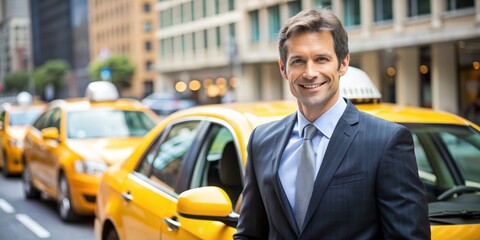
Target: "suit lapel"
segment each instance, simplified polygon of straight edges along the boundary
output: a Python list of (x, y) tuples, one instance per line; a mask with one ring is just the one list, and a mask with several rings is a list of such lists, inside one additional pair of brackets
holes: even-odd
[(273, 177), (272, 182), (281, 206), (292, 228), (298, 234), (299, 232), (293, 212), (280, 180), (278, 172), (279, 167), (283, 152), (285, 148), (288, 143), (291, 133), (296, 121), (296, 113), (290, 115), (285, 119), (284, 123), (283, 128), (278, 131), (275, 135), (274, 146), (276, 150), (273, 163)]
[(323, 196), (334, 174), (341, 163), (349, 147), (358, 131), (357, 126), (359, 119), (359, 111), (349, 102), (347, 102), (347, 107), (344, 113), (340, 119), (333, 133), (324, 156), (323, 161), (318, 173), (314, 184), (314, 188), (307, 212), (304, 226), (306, 226), (315, 211)]

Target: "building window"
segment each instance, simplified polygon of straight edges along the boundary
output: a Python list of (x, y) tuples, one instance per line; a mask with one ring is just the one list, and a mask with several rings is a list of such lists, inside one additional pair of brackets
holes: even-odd
[(376, 0), (374, 1), (375, 17), (375, 22), (379, 22), (392, 20), (393, 19), (393, 15), (392, 0)]
[(252, 43), (258, 43), (260, 40), (259, 18), (259, 14), (258, 10), (256, 10), (249, 13), (250, 21), (251, 34), (250, 38)]
[(202, 14), (203, 18), (207, 17), (207, 0), (202, 0)]
[(278, 5), (271, 7), (268, 8), (269, 26), (269, 40), (277, 40), (278, 38), (278, 33), (280, 29), (280, 10)]
[(175, 53), (175, 41), (174, 37), (170, 37), (170, 56), (173, 57)]
[(192, 49), (194, 53), (196, 49), (196, 34), (194, 31), (191, 36), (192, 40)]
[(152, 24), (149, 22), (145, 22), (144, 25), (144, 31), (147, 32), (151, 32), (152, 30)]
[(214, 0), (214, 11), (215, 15), (218, 15), (220, 12), (220, 1), (218, 0)]
[(190, 4), (189, 2), (190, 10), (190, 21), (193, 21), (195, 18), (195, 2), (191, 2)]
[(216, 46), (219, 47), (221, 46), (221, 30), (219, 26), (217, 26), (215, 30), (216, 32)]
[(146, 62), (145, 67), (147, 71), (152, 71), (153, 69), (153, 62), (149, 60), (149, 61)]
[(180, 16), (180, 23), (184, 23), (185, 22), (184, 13), (184, 4), (181, 4), (179, 8)]
[(235, 23), (231, 23), (228, 25), (229, 31), (229, 36), (234, 38), (236, 34), (235, 33)]
[(408, 0), (408, 17), (413, 17), (423, 15), (427, 15), (431, 13), (431, 5), (430, 1), (422, 0)]
[(299, 0), (294, 0), (296, 1), (289, 2), (288, 5), (289, 12), (289, 16), (293, 16), (297, 14), (297, 13), (301, 11), (302, 7), (301, 5), (301, 1)]
[(204, 49), (208, 49), (208, 30), (206, 29), (204, 30), (203, 31)]
[(183, 33), (181, 36), (181, 52), (184, 53), (185, 53), (186, 49), (185, 39), (185, 35)]
[(344, 14), (343, 12), (344, 18), (344, 23), (346, 27), (355, 26), (360, 25), (360, 11), (361, 13), (360, 6), (360, 0), (343, 0), (344, 8)]
[(145, 13), (149, 13), (151, 9), (151, 8), (149, 3), (145, 3), (144, 2), (143, 9)]
[(146, 41), (145, 44), (145, 51), (150, 52), (152, 49), (152, 42), (150, 41)]
[(162, 59), (165, 59), (166, 57), (166, 39), (162, 39), (160, 45), (161, 43), (161, 52), (160, 54)]
[(228, 11), (233, 11), (235, 8), (235, 0), (228, 0)]
[(332, 5), (331, 0), (314, 0), (314, 4), (313, 2), (315, 8), (317, 9), (326, 8), (331, 9)]
[(466, 8), (472, 8), (476, 5), (474, 5), (474, 0), (447, 0), (447, 10), (450, 11), (458, 10)]

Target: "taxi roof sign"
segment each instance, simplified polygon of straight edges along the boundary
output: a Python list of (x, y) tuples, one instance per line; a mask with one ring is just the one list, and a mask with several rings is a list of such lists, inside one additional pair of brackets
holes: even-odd
[(115, 85), (109, 81), (96, 81), (88, 84), (86, 91), (85, 96), (92, 101), (111, 101), (116, 100), (119, 98), (119, 94), (117, 89)]
[(364, 71), (359, 69), (355, 67), (349, 66), (347, 71), (340, 79), (340, 92), (342, 96), (346, 98), (355, 103), (366, 102), (379, 102), (381, 98), (381, 95), (377, 88), (371, 79)]

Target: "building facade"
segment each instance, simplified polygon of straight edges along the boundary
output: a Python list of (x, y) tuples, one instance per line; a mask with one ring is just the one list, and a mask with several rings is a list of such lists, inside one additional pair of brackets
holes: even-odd
[(277, 38), (279, 29), (286, 20), (303, 9), (327, 7), (333, 10), (342, 20), (349, 34), (351, 65), (362, 68), (370, 75), (381, 91), (383, 100), (406, 105), (429, 107), (462, 115), (478, 123), (480, 119), (480, 99), (479, 95), (480, 81), (480, 0), (262, 0), (159, 0), (155, 7), (159, 20), (156, 36), (159, 47), (156, 68), (159, 74), (154, 85), (155, 91), (178, 91), (203, 103), (227, 101), (243, 101), (291, 99), (287, 82), (281, 78), (277, 63), (278, 55)]
[(50, 60), (55, 59), (62, 59), (69, 63), (71, 69), (71, 73), (66, 79), (67, 82), (65, 88), (56, 90), (55, 97), (62, 98), (83, 96), (87, 85), (89, 81), (87, 71), (89, 60), (88, 25), (88, 13), (87, 0), (30, 0), (30, 11), (32, 35), (33, 59), (33, 66), (36, 68)]
[(30, 54), (30, 23), (28, 15), (28, 0), (0, 0), (0, 77), (2, 92), (3, 94), (4, 79), (6, 76), (15, 71), (24, 70), (29, 70)]
[(93, 61), (106, 58), (113, 55), (123, 55), (128, 57), (135, 66), (135, 73), (132, 80), (132, 86), (127, 89), (121, 89), (121, 96), (128, 97), (141, 98), (153, 92), (153, 84), (156, 74), (154, 70), (156, 55), (156, 44), (154, 31), (156, 27), (156, 22), (154, 8), (155, 0), (144, 0), (140, 1), (122, 0), (116, 0), (114, 5), (110, 0), (90, 0), (89, 6), (90, 18), (90, 60)]

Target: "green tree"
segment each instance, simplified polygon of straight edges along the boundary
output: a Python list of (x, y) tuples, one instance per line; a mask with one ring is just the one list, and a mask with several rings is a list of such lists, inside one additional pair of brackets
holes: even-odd
[(22, 91), (28, 91), (29, 89), (29, 75), (27, 71), (16, 71), (11, 73), (4, 78), (4, 92), (7, 93), (18, 93)]
[(101, 71), (105, 68), (109, 68), (111, 72), (111, 76), (110, 80), (119, 88), (127, 88), (131, 86), (132, 77), (135, 72), (135, 67), (126, 56), (122, 56), (116, 55), (118, 56), (112, 56), (102, 61), (98, 60), (90, 63), (89, 67), (89, 74), (91, 79), (94, 81), (104, 80), (101, 77)]
[(35, 71), (35, 87), (40, 95), (44, 95), (44, 90), (48, 85), (52, 85), (57, 93), (65, 84), (65, 76), (70, 69), (70, 65), (66, 61), (58, 59), (54, 60), (50, 60), (45, 63), (39, 67)]

